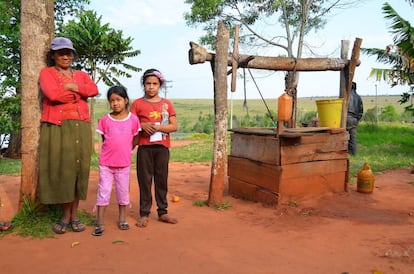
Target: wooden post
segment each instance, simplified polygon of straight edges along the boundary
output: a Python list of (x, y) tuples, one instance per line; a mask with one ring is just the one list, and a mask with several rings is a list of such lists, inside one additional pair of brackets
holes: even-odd
[[(341, 69), (340, 76), (339, 97), (343, 99), (348, 85), (346, 69), (342, 70)], [(349, 44), (349, 40), (342, 40), (341, 43), (341, 53), (340, 57), (344, 60), (348, 60)], [(340, 127), (345, 129), (346, 125), (347, 113), (343, 113), (344, 109), (347, 109), (347, 102), (346, 103), (344, 98), (343, 102), (343, 106), (341, 115), (341, 120)], [(345, 104), (346, 106), (345, 108), (344, 106)]]
[(360, 47), (361, 49), (362, 39), (360, 38), (356, 38), (353, 48), (349, 65), (349, 77), (347, 89), (348, 93), (351, 90), (352, 86), (352, 82), (353, 80), (356, 67), (359, 65)]
[[(344, 98), (344, 94), (347, 86), (346, 76), (344, 70), (341, 70), (340, 75), (340, 85), (339, 96), (340, 98)], [(349, 40), (342, 40), (341, 43), (341, 53), (340, 58), (344, 60), (348, 60), (349, 44)]]
[(351, 59), (347, 68), (348, 69), (344, 71), (345, 75), (345, 89), (344, 96), (341, 119), (341, 126), (342, 128), (346, 127), (346, 123), (348, 107), (349, 93), (352, 87), (352, 83), (356, 67), (359, 63), (360, 49), (362, 43), (362, 39), (360, 38), (356, 38), (353, 48), (351, 56)]
[(21, 148), (22, 156), (21, 181), (19, 203), (19, 209), (22, 208), (24, 200), (28, 200), (33, 203), (36, 199), (36, 195), (38, 182), (38, 149), (40, 130), (40, 101), (38, 83), (38, 79), (41, 68), (45, 66), (45, 58), (54, 30), (54, 0), (41, 1), (31, 0), (21, 0), (21, 57), (22, 111), (21, 116), (22, 138), (22, 143)]
[(237, 71), (239, 60), (238, 44), (239, 40), (239, 33), (240, 25), (236, 25), (235, 28), (234, 41), (232, 57), (232, 64), (231, 77), (232, 75), (231, 82), (231, 91), (234, 92), (236, 91)]
[(212, 160), (210, 188), (208, 202), (209, 206), (213, 206), (222, 203), (223, 194), (226, 171), (227, 155), (227, 84), (227, 63), (229, 39), (229, 31), (221, 20), (218, 25), (216, 48), (217, 53), (215, 58), (214, 67), (214, 106), (215, 113), (214, 136), (213, 158)]

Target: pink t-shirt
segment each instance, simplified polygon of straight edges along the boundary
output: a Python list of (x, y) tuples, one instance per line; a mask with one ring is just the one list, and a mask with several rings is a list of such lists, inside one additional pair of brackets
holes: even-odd
[(140, 122), (136, 115), (129, 113), (125, 119), (121, 120), (115, 120), (108, 114), (104, 115), (99, 121), (96, 131), (100, 134), (104, 136), (104, 141), (102, 145), (101, 152), (99, 159), (99, 164), (102, 165), (112, 167), (126, 167), (131, 165), (132, 149), (132, 145), (133, 137), (137, 135), (141, 128)]

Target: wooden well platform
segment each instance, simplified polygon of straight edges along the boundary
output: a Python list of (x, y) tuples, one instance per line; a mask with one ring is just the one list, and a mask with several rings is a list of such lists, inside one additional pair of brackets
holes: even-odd
[(260, 202), (264, 204), (274, 206), (283, 201), (298, 201), (330, 192), (343, 192), (347, 189), (349, 165), (347, 149), (349, 135), (346, 130), (341, 128), (305, 127), (307, 128), (299, 128), (285, 129), (281, 134), (277, 135), (276, 130), (268, 128), (240, 128), (232, 129), (231, 144), (231, 152), (228, 159), (229, 194), (235, 197)]

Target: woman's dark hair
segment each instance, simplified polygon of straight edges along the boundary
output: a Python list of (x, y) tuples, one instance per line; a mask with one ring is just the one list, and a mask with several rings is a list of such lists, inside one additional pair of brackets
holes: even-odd
[(165, 79), (164, 77), (159, 70), (153, 68), (145, 71), (141, 79), (141, 84), (144, 86), (145, 81), (147, 77), (152, 76), (154, 76), (158, 78), (160, 82), (160, 86), (163, 86), (164, 82), (165, 84)]
[(121, 86), (113, 86), (108, 90), (107, 95), (107, 100), (109, 101), (112, 94), (115, 94), (123, 98), (128, 100), (128, 101), (126, 105), (127, 109), (128, 108), (129, 102), (129, 98), (127, 93), (127, 89), (125, 87)]
[[(52, 57), (56, 51), (52, 50), (49, 50), (46, 55), (46, 64), (48, 67), (55, 66), (56, 64), (55, 60)], [(73, 61), (76, 61), (78, 57), (77, 52), (72, 50), (73, 54)]]

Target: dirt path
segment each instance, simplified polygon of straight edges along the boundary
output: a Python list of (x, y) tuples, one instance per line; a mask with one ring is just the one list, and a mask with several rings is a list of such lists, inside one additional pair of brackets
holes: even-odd
[[(132, 207), (128, 211), (128, 220), (132, 228), (127, 231), (119, 231), (116, 226), (117, 208), (113, 200), (107, 211), (105, 234), (101, 237), (91, 237), (92, 227), (88, 227), (86, 232), (80, 233), (69, 232), (51, 239), (31, 239), (10, 235), (0, 238), (0, 272), (5, 273), (240, 273), (318, 273), (357, 273), (396, 273), (414, 273), (414, 186), (409, 183), (414, 181), (414, 177), (407, 168), (377, 175), (373, 194), (359, 194), (352, 184), (349, 192), (310, 199), (299, 203), (298, 208), (280, 204), (277, 208), (265, 208), (261, 204), (235, 199), (226, 195), (225, 200), (231, 204), (231, 209), (220, 211), (206, 207), (193, 206), (194, 201), (207, 200), (211, 166), (203, 164), (170, 163), (170, 197), (175, 194), (182, 198), (178, 203), (170, 203), (170, 212), (180, 220), (176, 226), (156, 221), (154, 209), (148, 228), (135, 227), (138, 211), (138, 190), (134, 168), (131, 178)], [(0, 220), (11, 218), (17, 210), (20, 177), (0, 176), (0, 190), (3, 206), (0, 213)], [(97, 173), (92, 172), (88, 200), (81, 203), (81, 208), (91, 211), (96, 197)], [(78, 241), (79, 245), (71, 247), (73, 241)]]

